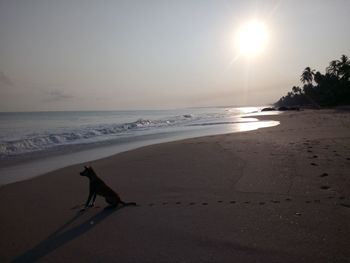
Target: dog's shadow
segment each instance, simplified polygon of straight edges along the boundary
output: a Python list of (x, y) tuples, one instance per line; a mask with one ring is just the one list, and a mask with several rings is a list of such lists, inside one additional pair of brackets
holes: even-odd
[(71, 219), (44, 240), (37, 245), (33, 248), (27, 251), (15, 258), (12, 262), (34, 262), (62, 246), (72, 240), (87, 232), (93, 228), (98, 224), (111, 215), (122, 208), (108, 209), (108, 207), (88, 219), (81, 224), (68, 230), (64, 231), (68, 226), (84, 214), (85, 213), (79, 212)]

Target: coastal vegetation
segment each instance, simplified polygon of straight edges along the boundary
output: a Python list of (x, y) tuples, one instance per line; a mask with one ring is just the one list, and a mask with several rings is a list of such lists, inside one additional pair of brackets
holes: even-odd
[(342, 55), (339, 60), (334, 60), (330, 62), (328, 67), (326, 67), (325, 74), (323, 74), (319, 71), (306, 67), (302, 73), (300, 79), (302, 83), (302, 87), (298, 86), (293, 86), (290, 92), (289, 92), (275, 103), (275, 106), (280, 107), (303, 107), (307, 106), (319, 108), (324, 107), (330, 107), (342, 105), (350, 105), (350, 60), (346, 55)]

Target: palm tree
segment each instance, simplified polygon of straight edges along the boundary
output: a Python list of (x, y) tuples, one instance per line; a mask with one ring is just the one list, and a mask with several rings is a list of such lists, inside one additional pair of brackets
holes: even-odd
[(312, 69), (310, 67), (306, 67), (303, 72), (300, 79), (302, 83), (306, 83), (305, 82), (309, 84), (312, 84), (314, 72), (314, 70), (310, 70)]
[(285, 105), (290, 106), (314, 105), (314, 107), (319, 108), (322, 106), (350, 105), (350, 60), (347, 55), (342, 55), (339, 60), (335, 60), (331, 61), (326, 69), (325, 75), (318, 71), (312, 70), (309, 66), (304, 69), (300, 78), (304, 85), (300, 88), (299, 86), (293, 86), (291, 92), (288, 93), (278, 101), (276, 105), (282, 106)]
[(347, 56), (346, 55), (342, 55), (339, 61), (338, 60), (339, 74), (341, 77), (341, 78), (346, 80), (349, 79), (350, 73), (350, 62)]
[(325, 76), (320, 73), (318, 70), (314, 75), (314, 79), (315, 83), (319, 85), (321, 84), (325, 77)]
[(303, 86), (303, 94), (309, 102), (310, 103), (316, 108), (320, 109), (321, 108), (319, 104), (319, 103), (316, 102), (315, 99), (312, 98), (314, 94), (315, 90), (314, 92), (315, 87), (310, 83), (309, 83)]
[(296, 94), (301, 95), (302, 90), (301, 89), (299, 86), (293, 86), (292, 89), (293, 93)]
[(333, 62), (332, 60), (327, 68), (326, 67), (326, 72), (329, 74), (336, 76), (338, 79), (339, 71), (339, 61), (337, 60), (333, 60)]

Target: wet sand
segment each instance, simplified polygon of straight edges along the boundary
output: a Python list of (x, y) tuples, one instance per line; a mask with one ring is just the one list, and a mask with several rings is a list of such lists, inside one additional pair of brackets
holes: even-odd
[(0, 262), (205, 262), (350, 262), (349, 242), (350, 238), (350, 113), (330, 110), (290, 112), (281, 115), (258, 117), (282, 121), (279, 126), (248, 132), (197, 138), (145, 147), (89, 163), (101, 178), (121, 195), (127, 201), (136, 201), (140, 206), (108, 210), (103, 209), (106, 205), (102, 197), (97, 197), (96, 206), (83, 213), (78, 212), (88, 195), (88, 180), (78, 175), (84, 164), (67, 167), (33, 179), (1, 187), (2, 212), (0, 219)]

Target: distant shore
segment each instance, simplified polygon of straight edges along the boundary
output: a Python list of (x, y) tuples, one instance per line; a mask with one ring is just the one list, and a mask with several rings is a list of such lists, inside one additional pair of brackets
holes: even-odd
[(88, 181), (78, 175), (84, 164), (66, 167), (33, 179), (0, 187), (0, 194), (4, 212), (0, 218), (0, 262), (112, 262), (270, 262), (349, 262), (350, 254), (348, 249), (350, 209), (350, 113), (332, 110), (306, 110), (298, 112), (287, 112), (280, 115), (259, 118), (280, 121), (280, 126), (246, 132), (203, 137), (148, 146), (87, 163), (92, 166), (100, 177), (127, 201), (136, 201), (140, 206), (113, 210), (103, 210), (105, 203), (101, 197), (97, 197), (97, 206), (83, 213), (78, 213), (88, 194)]

